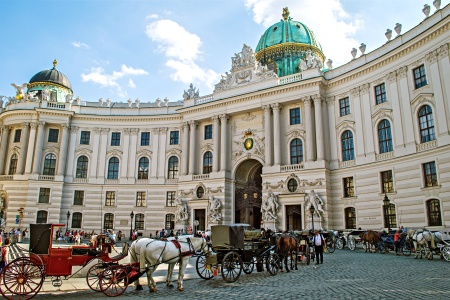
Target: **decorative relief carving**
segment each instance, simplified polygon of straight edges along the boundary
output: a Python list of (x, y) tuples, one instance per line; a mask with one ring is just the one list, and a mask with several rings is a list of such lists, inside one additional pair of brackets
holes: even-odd
[(70, 128), (70, 132), (73, 133), (74, 133), (78, 132), (79, 128), (78, 126), (71, 126)]
[(211, 151), (213, 151), (213, 145), (209, 143), (208, 143), (204, 145), (203, 144), (201, 148), (202, 152)]
[(448, 56), (449, 54), (449, 47), (448, 43), (446, 43), (442, 45), (437, 49), (437, 51), (439, 59), (442, 59)]
[(138, 134), (139, 133), (139, 129), (137, 128), (131, 128), (130, 131), (131, 134), (134, 135)]
[(152, 132), (154, 135), (159, 135), (160, 130), (158, 129), (160, 128), (154, 128), (153, 127)]
[(166, 157), (169, 157), (173, 155), (177, 155), (180, 156), (182, 152), (180, 149), (175, 148), (171, 148), (171, 149), (166, 150)]
[(437, 55), (438, 55), (436, 50), (430, 52), (425, 55), (425, 58), (428, 63), (432, 64), (436, 62), (438, 57)]
[(167, 133), (168, 129), (167, 127), (162, 127), (164, 128), (159, 128), (159, 132), (163, 135)]
[(417, 67), (423, 64), (423, 58), (420, 59), (416, 61), (411, 64), (412, 67)]
[(93, 130), (95, 134), (100, 134), (102, 129), (97, 127), (96, 126)]
[(191, 190), (183, 191), (185, 190), (180, 190), (180, 195), (183, 196), (189, 196), (194, 194), (194, 189), (189, 189)]
[(335, 102), (335, 97), (333, 96), (329, 97), (328, 98), (327, 96), (326, 101), (329, 106), (333, 106)]
[(315, 104), (318, 105), (316, 104), (321, 104), (322, 100), (324, 100), (324, 97), (320, 94), (314, 94), (316, 95), (312, 95), (311, 97)]
[(249, 112), (242, 118), (242, 121), (248, 122), (253, 120), (257, 117), (254, 115), (253, 115)]
[(280, 103), (274, 103), (270, 105), (273, 111), (278, 110), (278, 111), (281, 110), (282, 106)]
[(266, 182), (262, 185), (266, 188), (264, 189), (273, 189), (284, 188), (284, 181), (279, 181), (278, 183), (272, 184), (268, 182)]
[[(36, 123), (30, 123), (30, 127), (34, 129), (36, 129), (38, 126), (38, 124)], [(2, 127), (4, 126), (0, 127), (0, 128), (4, 128)]]
[(378, 79), (372, 82), (371, 83), (372, 86), (376, 86), (384, 82), (385, 78), (382, 78)]
[(101, 128), (101, 132), (104, 133), (108, 133), (110, 130), (110, 128)]
[(395, 71), (393, 72), (391, 72), (387, 74), (386, 78), (390, 84), (391, 83), (392, 83), (396, 81), (397, 79), (397, 75)]
[(304, 139), (305, 135), (305, 131), (303, 130), (292, 130), (290, 131), (285, 134), (289, 139), (294, 138), (300, 138)]
[(350, 92), (352, 97), (359, 97), (360, 90), (359, 87), (357, 87), (350, 90)]
[(120, 156), (124, 153), (123, 152), (117, 149), (112, 149), (114, 150), (107, 151), (107, 156)]
[(79, 148), (75, 150), (75, 154), (78, 155), (85, 155), (90, 156), (88, 155), (92, 154), (92, 150), (88, 148), (82, 147), (84, 148)]
[(271, 108), (270, 105), (263, 105), (262, 108), (265, 112), (269, 111), (269, 113)]
[(146, 149), (142, 149), (138, 151), (137, 150), (137, 155), (140, 156), (147, 156), (151, 157), (153, 153), (151, 150)]
[(360, 89), (360, 94), (363, 95), (369, 93), (369, 90), (370, 84), (366, 83), (367, 84), (364, 84), (359, 87)]
[(131, 129), (129, 128), (124, 128), (123, 131), (125, 135), (130, 135)]
[(403, 66), (396, 70), (397, 78), (400, 79), (405, 78), (407, 74), (407, 70), (408, 70), (407, 66)]
[(354, 132), (354, 126), (355, 122), (353, 121), (348, 120), (344, 120), (336, 126), (336, 131), (339, 132), (349, 129), (353, 130)]
[(217, 123), (219, 120), (219, 116), (218, 115), (214, 115), (210, 118), (215, 122), (213, 123)]
[(387, 109), (383, 108), (384, 109), (379, 109), (376, 113), (372, 115), (372, 119), (374, 124), (378, 124), (378, 123), (381, 119), (390, 118), (388, 119), (392, 120), (392, 111), (391, 109)]

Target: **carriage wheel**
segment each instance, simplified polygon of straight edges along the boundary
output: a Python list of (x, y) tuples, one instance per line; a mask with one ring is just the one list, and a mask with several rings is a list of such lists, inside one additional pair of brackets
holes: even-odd
[(405, 241), (401, 244), (402, 250), (403, 255), (408, 256), (410, 256), (412, 251), (411, 250), (411, 245), (409, 241)]
[(446, 261), (450, 261), (450, 246), (446, 246), (444, 247), (443, 247), (441, 251), (443, 256)]
[(348, 240), (348, 248), (353, 251), (353, 249), (354, 251), (356, 246), (356, 242), (355, 238), (351, 237), (349, 237)]
[(334, 242), (330, 242), (329, 244), (328, 242), (327, 249), (327, 250), (330, 254), (334, 252), (335, 251), (335, 247), (334, 243), (335, 244)]
[(30, 259), (25, 257), (21, 257), (14, 260), (4, 268), (1, 274), (0, 293), (7, 299), (31, 299), (38, 293), (42, 286), (45, 276), (42, 269)]
[(266, 262), (266, 268), (271, 276), (273, 276), (277, 274), (279, 269), (280, 259), (277, 253), (272, 253), (267, 257)]
[(236, 281), (239, 277), (241, 274), (243, 267), (242, 260), (240, 256), (237, 252), (233, 251), (231, 251), (225, 255), (222, 261), (221, 271), (223, 279), (227, 282), (231, 283)]
[(206, 262), (206, 256), (204, 255), (200, 255), (199, 257), (198, 255), (196, 262), (196, 266), (197, 274), (203, 279), (208, 280), (214, 277), (213, 273), (211, 269), (207, 269)]
[(336, 248), (342, 250), (344, 246), (343, 240), (340, 238), (339, 237), (336, 241)]
[(100, 278), (100, 288), (103, 293), (108, 296), (112, 296), (113, 297), (121, 295), (126, 289), (128, 285), (128, 273), (127, 269), (120, 265), (118, 266), (111, 266), (107, 268), (101, 273)]
[(102, 291), (101, 290), (100, 285), (100, 276), (102, 272), (103, 272), (105, 268), (103, 263), (98, 263), (94, 265), (88, 270), (86, 277), (86, 281), (91, 290), (98, 292)]
[(243, 262), (243, 272), (247, 274), (251, 274), (252, 273), (254, 269), (254, 265), (256, 264), (256, 258), (253, 257), (251, 261), (249, 262)]
[(381, 242), (378, 242), (378, 246), (377, 244), (380, 254), (384, 254), (386, 253), (386, 249), (383, 242), (379, 241)]
[[(308, 245), (306, 245), (306, 251), (305, 255), (306, 261), (308, 266), (309, 265), (311, 260), (311, 255), (310, 246)], [(314, 257), (313, 258), (314, 260)]]
[(292, 250), (289, 257), (290, 261), (290, 266), (292, 271), (295, 268), (298, 263), (298, 251), (294, 250)]

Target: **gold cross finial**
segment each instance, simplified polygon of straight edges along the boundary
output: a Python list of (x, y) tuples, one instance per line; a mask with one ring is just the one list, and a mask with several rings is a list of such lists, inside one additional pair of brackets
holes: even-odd
[(284, 20), (288, 20), (289, 18), (290, 13), (288, 7), (284, 7), (286, 8), (283, 8), (283, 11), (282, 16)]
[(58, 61), (55, 59), (54, 58), (53, 65), (54, 70), (55, 69), (57, 64), (58, 64)]

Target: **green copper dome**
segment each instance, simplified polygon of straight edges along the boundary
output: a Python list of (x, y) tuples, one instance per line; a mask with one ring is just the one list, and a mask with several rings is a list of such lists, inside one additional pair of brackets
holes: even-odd
[(32, 77), (29, 82), (32, 86), (37, 84), (48, 83), (59, 85), (68, 89), (72, 92), (72, 87), (70, 82), (68, 78), (61, 72), (57, 70), (56, 69), (56, 64), (58, 63), (55, 59), (53, 62), (54, 67), (52, 69), (39, 72)]

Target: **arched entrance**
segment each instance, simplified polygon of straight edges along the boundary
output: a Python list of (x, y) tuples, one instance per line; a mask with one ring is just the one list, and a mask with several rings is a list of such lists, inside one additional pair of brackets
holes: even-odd
[(262, 170), (262, 164), (256, 160), (251, 159), (243, 162), (236, 170), (235, 180), (236, 178), (235, 196), (235, 223), (244, 223), (249, 224), (255, 228), (260, 228), (262, 217), (261, 212), (262, 180), (261, 176)]

